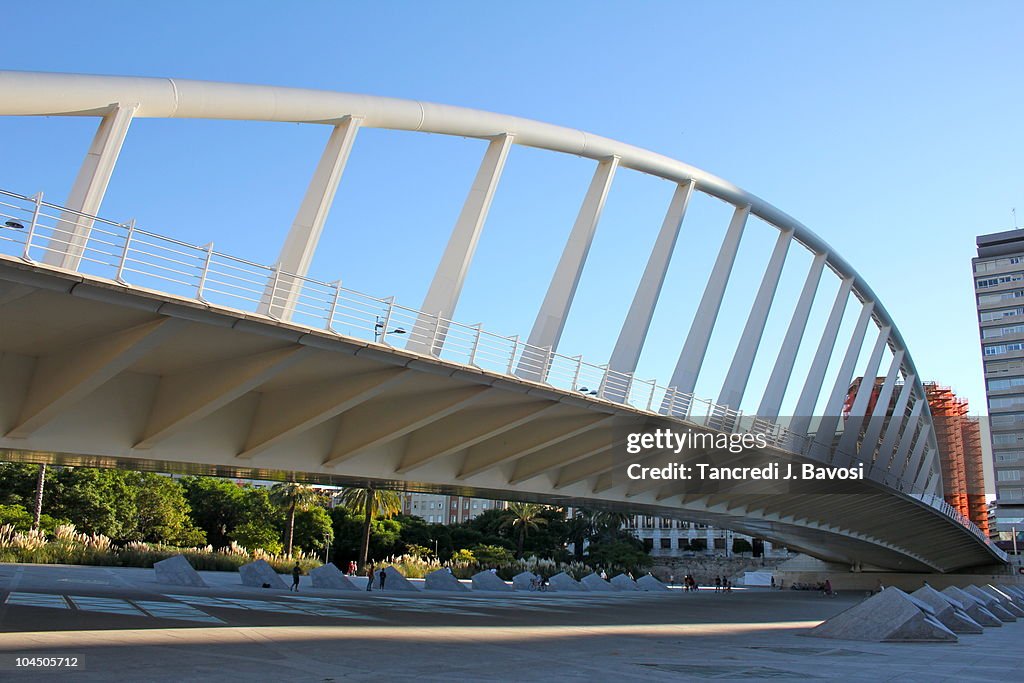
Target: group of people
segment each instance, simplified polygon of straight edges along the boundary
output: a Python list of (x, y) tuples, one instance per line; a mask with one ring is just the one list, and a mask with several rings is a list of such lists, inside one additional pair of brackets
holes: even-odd
[(808, 583), (798, 582), (794, 582), (790, 587), (791, 590), (815, 591), (823, 592), (823, 595), (830, 596), (834, 595), (830, 579), (827, 579), (823, 582)]
[(715, 577), (715, 593), (724, 592), (731, 592), (733, 585), (730, 579), (724, 575)]
[(366, 584), (366, 591), (372, 591), (375, 581), (375, 577), (379, 581), (378, 590), (384, 591), (387, 575), (386, 568), (382, 568), (377, 572), (372, 564), (368, 564), (366, 570), (367, 583)]

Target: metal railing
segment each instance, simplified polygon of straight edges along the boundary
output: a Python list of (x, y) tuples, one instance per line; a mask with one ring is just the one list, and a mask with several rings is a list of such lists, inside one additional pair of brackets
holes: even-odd
[[(782, 425), (671, 388), (571, 356), (527, 344), (517, 336), (507, 337), (483, 330), (481, 324), (469, 325), (397, 304), (394, 297), (380, 298), (343, 287), (341, 282), (322, 282), (215, 251), (212, 243), (200, 247), (139, 228), (133, 220), (123, 224), (43, 201), (42, 193), (31, 197), (0, 190), (0, 254), (110, 280), (125, 286), (151, 290), (329, 332), (414, 352), (421, 348), (430, 356), (499, 374), (537, 379), (544, 384), (595, 400), (630, 406), (644, 413), (672, 417), (694, 425), (731, 433), (749, 432), (763, 435), (770, 446), (806, 457), (820, 459), (815, 435), (791, 432)], [(919, 500), (958, 522), (996, 550), (990, 540), (971, 522), (939, 496), (917, 489), (901, 479), (895, 487), (886, 480), (892, 473), (874, 463), (865, 463), (865, 475)], [(831, 461), (844, 454), (850, 462), (859, 462), (855, 456), (830, 447)]]

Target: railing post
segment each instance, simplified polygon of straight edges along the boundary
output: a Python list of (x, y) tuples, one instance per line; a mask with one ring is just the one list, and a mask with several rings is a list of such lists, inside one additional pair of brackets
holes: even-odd
[(130, 248), (131, 241), (135, 231), (136, 225), (136, 221), (134, 218), (129, 221), (127, 234), (125, 239), (124, 246), (115, 278), (116, 281), (127, 286), (127, 283), (124, 279), (123, 275)]
[[(274, 278), (273, 283), (270, 289), (266, 314), (270, 317), (276, 320), (280, 320), (279, 316), (274, 315), (273, 311), (278, 288), (280, 283), (281, 267), (280, 262), (275, 266), (274, 273)], [(284, 311), (284, 307), (282, 307), (282, 314)]]
[(336, 333), (333, 327), (334, 319), (339, 303), (341, 290), (342, 280), (339, 279), (333, 283), (335, 290), (330, 309), (327, 322), (326, 329), (332, 332)]
[(674, 386), (667, 390), (667, 400), (666, 404), (667, 408), (667, 415), (672, 417), (675, 409), (675, 404), (678, 392), (678, 388)]
[(214, 243), (212, 242), (204, 246), (207, 252), (203, 268), (200, 275), (200, 279), (197, 290), (197, 299), (206, 302), (204, 295), (204, 290), (214, 251), (213, 252)]
[(582, 359), (583, 357), (582, 354), (574, 357), (574, 360), (576, 360), (576, 366), (573, 378), (571, 390), (572, 391), (576, 392), (579, 385), (579, 379), (581, 374), (582, 364)]
[(32, 245), (32, 241), (38, 224), (38, 220), (41, 210), (43, 193), (39, 192), (33, 197), (35, 205), (33, 210), (33, 214), (29, 230), (26, 236), (26, 240), (23, 252), (22, 259), (30, 263), (35, 263), (30, 254), (30, 249)]
[(481, 339), (483, 323), (478, 323), (474, 326), (476, 333), (470, 352), (468, 363), (470, 365), (476, 366), (476, 357)]
[(380, 343), (387, 344), (386, 338), (392, 317), (395, 298), (393, 296), (386, 299), (387, 307), (381, 326)]
[(646, 409), (648, 412), (652, 412), (653, 401), (656, 391), (657, 386), (656, 379), (651, 379), (651, 390), (649, 398)]
[(513, 341), (513, 346), (511, 351), (508, 365), (507, 370), (505, 374), (512, 375), (515, 361), (516, 354), (518, 350), (519, 340), (519, 335), (515, 335), (517, 336), (511, 338)]
[[(439, 352), (435, 354), (435, 346), (436, 346), (441, 327), (441, 323), (443, 311), (439, 311), (435, 318), (435, 323), (430, 345), (428, 349), (428, 354), (432, 356), (439, 355)], [(389, 314), (390, 312), (390, 306), (389, 308)]]
[[(626, 405), (630, 405), (629, 401), (630, 397), (630, 393), (632, 388), (635, 377), (635, 372), (631, 372), (627, 374), (627, 378), (628, 377), (624, 394), (623, 400), (622, 402)], [(610, 372), (606, 369), (606, 375)], [(603, 399), (603, 393), (602, 396)]]

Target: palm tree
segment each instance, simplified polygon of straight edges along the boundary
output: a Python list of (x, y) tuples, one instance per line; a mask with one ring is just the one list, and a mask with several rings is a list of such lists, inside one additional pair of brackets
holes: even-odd
[(287, 556), (291, 557), (293, 548), (295, 515), (297, 511), (310, 509), (320, 498), (320, 493), (308, 485), (292, 482), (275, 484), (271, 489), (270, 494), (271, 502), (286, 513), (288, 530), (286, 550)]
[(586, 540), (595, 541), (602, 537), (612, 535), (628, 522), (630, 516), (625, 513), (593, 510), (589, 508), (576, 508), (573, 518), (569, 521), (569, 534), (574, 546), (574, 555), (577, 560), (582, 561), (584, 557), (584, 546)]
[(346, 488), (342, 494), (342, 502), (353, 511), (362, 511), (364, 515), (364, 526), (359, 558), (360, 566), (365, 567), (368, 560), (369, 544), (374, 514), (387, 518), (401, 512), (401, 496), (395, 491), (375, 489), (371, 486), (367, 488)]
[(538, 530), (542, 526), (547, 525), (548, 520), (540, 515), (546, 510), (546, 506), (532, 503), (517, 503), (510, 503), (506, 511), (506, 515), (500, 528), (510, 527), (516, 533), (517, 541), (517, 559), (522, 557), (524, 544), (529, 530)]
[(40, 464), (39, 468), (35, 498), (34, 513), (33, 529), (39, 529), (41, 522), (45, 482), (47, 471), (47, 464)]

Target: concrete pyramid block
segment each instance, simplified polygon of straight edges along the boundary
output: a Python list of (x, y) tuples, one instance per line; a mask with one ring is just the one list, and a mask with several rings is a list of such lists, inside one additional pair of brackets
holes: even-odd
[(260, 588), (264, 587), (283, 590), (287, 590), (287, 586), (282, 579), (270, 565), (264, 560), (258, 560), (244, 565), (238, 568), (242, 584), (246, 586)]
[(985, 608), (1005, 623), (1011, 623), (1016, 622), (1016, 617), (1004, 607), (1000, 603), (996, 597), (976, 586), (967, 586), (964, 592), (982, 602)]
[(426, 590), (435, 591), (460, 592), (468, 592), (470, 589), (459, 581), (447, 568), (442, 568), (432, 572), (425, 577), (425, 586)]
[[(419, 592), (418, 588), (392, 566), (387, 566), (385, 569), (386, 578), (384, 588), (385, 591)], [(375, 571), (375, 579), (374, 590), (380, 590), (380, 582), (379, 578), (380, 570)]]
[(648, 574), (635, 581), (639, 589), (646, 591), (669, 591), (669, 589), (666, 585), (651, 574)]
[(537, 575), (527, 571), (525, 571), (518, 574), (513, 577), (513, 589), (516, 590), (527, 591), (531, 590), (532, 583), (540, 578)]
[(919, 599), (913, 599), (898, 588), (890, 587), (866, 599), (847, 610), (829, 619), (811, 631), (809, 635), (816, 637), (874, 642), (957, 642), (957, 636), (921, 606), (928, 605)]
[(501, 591), (505, 592), (514, 590), (512, 586), (510, 586), (495, 573), (488, 570), (475, 574), (472, 578), (472, 586), (474, 591)]
[(955, 600), (962, 606), (963, 611), (975, 621), (985, 627), (1002, 627), (1002, 621), (997, 617), (985, 608), (983, 603), (979, 600), (971, 595), (966, 593), (957, 587), (951, 586), (943, 590), (942, 594)]
[(580, 579), (580, 583), (588, 590), (598, 592), (604, 592), (617, 591), (618, 589), (606, 580), (601, 578), (598, 574), (592, 573)]
[(972, 634), (983, 633), (983, 627), (975, 621), (958, 607), (954, 605), (954, 601), (936, 590), (930, 586), (926, 585), (911, 594), (911, 596), (929, 605), (934, 611), (935, 618), (954, 633), (961, 634), (965, 633)]
[(1024, 587), (1007, 584), (998, 584), (998, 588), (1009, 594), (1013, 597), (1018, 600), (1024, 601)]
[(630, 591), (636, 591), (640, 590), (636, 582), (631, 577), (626, 574), (620, 574), (613, 577), (610, 581), (611, 584), (621, 590)]
[(332, 562), (327, 564), (313, 569), (309, 572), (311, 579), (313, 588), (336, 590), (359, 590), (348, 577), (343, 574)]
[(1024, 613), (1019, 600), (1015, 600), (1011, 594), (995, 586), (988, 584), (979, 588), (984, 591), (994, 596), (1005, 609), (1018, 618), (1024, 617)]
[(160, 583), (186, 586), (203, 587), (207, 585), (183, 555), (178, 555), (156, 562), (153, 567), (155, 571), (156, 581)]
[(587, 589), (584, 585), (574, 579), (565, 572), (562, 572), (553, 576), (549, 580), (549, 590), (553, 590), (561, 592), (574, 592), (586, 591)]

